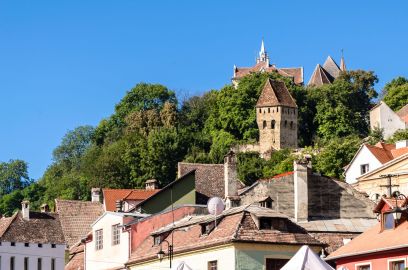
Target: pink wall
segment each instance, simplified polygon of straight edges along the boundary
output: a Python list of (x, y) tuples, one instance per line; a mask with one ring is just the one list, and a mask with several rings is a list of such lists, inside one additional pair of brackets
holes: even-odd
[[(166, 225), (172, 223), (173, 219), (173, 215), (171, 211), (161, 214), (152, 215), (152, 216), (142, 221), (131, 226), (131, 252), (133, 252), (143, 241), (147, 237), (149, 237), (152, 232)], [(176, 221), (186, 216), (191, 215), (195, 213), (198, 208), (190, 206), (185, 206), (176, 209), (173, 211), (174, 215), (174, 220)]]
[[(345, 267), (349, 270), (357, 270), (356, 265), (363, 263), (371, 263), (371, 270), (388, 270), (388, 261), (395, 259), (404, 259), (408, 262), (408, 248), (403, 249), (395, 250), (392, 251), (378, 253), (355, 257), (344, 258), (336, 261), (337, 269), (341, 269), (341, 267)], [(407, 267), (407, 264), (404, 266)]]

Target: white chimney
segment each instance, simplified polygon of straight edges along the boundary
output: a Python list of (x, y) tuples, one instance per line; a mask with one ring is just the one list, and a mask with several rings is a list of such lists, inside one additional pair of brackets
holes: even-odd
[(237, 162), (235, 153), (233, 151), (229, 151), (229, 152), (224, 158), (224, 184), (225, 190), (226, 208), (229, 209), (227, 208), (238, 206), (239, 199), (238, 194), (238, 189), (237, 182), (239, 181), (237, 171)]
[(157, 180), (155, 179), (149, 179), (151, 180), (147, 180), (145, 183), (145, 189), (148, 190), (153, 190), (157, 189)]
[(100, 202), (100, 188), (92, 188), (91, 191), (91, 201), (94, 202)]
[(294, 161), (294, 190), (295, 220), (296, 222), (303, 221), (308, 221), (308, 161)]
[(396, 149), (405, 148), (403, 147), (408, 147), (408, 140), (400, 140), (402, 141), (397, 141), (396, 144)]
[(28, 220), (30, 219), (29, 214), (30, 207), (29, 206), (29, 201), (27, 200), (23, 200), (21, 204), (22, 204), (22, 213), (23, 219)]

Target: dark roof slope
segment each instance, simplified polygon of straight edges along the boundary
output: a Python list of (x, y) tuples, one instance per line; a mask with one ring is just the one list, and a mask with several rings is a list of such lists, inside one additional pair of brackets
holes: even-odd
[(290, 94), (284, 82), (278, 81), (273, 81), (270, 79), (268, 79), (265, 84), (260, 96), (257, 102), (256, 107), (272, 106), (276, 106), (281, 105), (279, 106), (297, 107), (296, 103)]
[(56, 199), (56, 210), (59, 214), (61, 224), (64, 235), (68, 245), (71, 246), (81, 240), (91, 229), (92, 224), (99, 216), (103, 214), (103, 207), (101, 203), (97, 202), (84, 201), (66, 200)]
[(65, 244), (65, 241), (60, 222), (58, 214), (54, 213), (29, 212), (30, 217), (29, 220), (23, 219), (21, 211), (19, 211), (13, 218), (7, 229), (5, 231), (0, 238), (1, 241), (15, 242), (32, 243), (40, 243)]
[(330, 77), (336, 78), (339, 76), (340, 72), (341, 71), (339, 66), (337, 64), (333, 59), (331, 56), (328, 56), (324, 64), (323, 63), (323, 68), (332, 76)]
[(317, 64), (317, 65), (308, 83), (309, 86), (320, 86), (324, 84), (328, 84), (332, 83), (333, 79), (331, 77), (320, 65), (321, 64)]

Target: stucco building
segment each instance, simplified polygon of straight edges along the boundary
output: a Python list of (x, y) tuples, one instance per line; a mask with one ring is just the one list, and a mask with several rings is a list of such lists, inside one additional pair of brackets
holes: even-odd
[(232, 82), (236, 87), (238, 84), (240, 79), (252, 73), (261, 72), (276, 72), (281, 75), (287, 77), (291, 78), (297, 84), (303, 84), (303, 67), (283, 68), (278, 67), (274, 64), (271, 64), (269, 56), (265, 48), (263, 40), (262, 39), (261, 47), (259, 52), (259, 56), (256, 59), (256, 64), (251, 67), (238, 67), (234, 65)]
[(15, 213), (12, 217), (6, 218), (4, 217), (0, 219), (0, 269), (17, 270), (42, 269), (43, 270), (60, 270), (64, 269), (64, 259), (66, 244), (62, 230), (58, 214), (47, 212), (48, 208), (44, 208), (42, 212), (38, 212), (30, 211), (29, 201), (22, 201), (22, 210)]
[(378, 128), (383, 130), (384, 139), (388, 139), (398, 130), (403, 130), (407, 128), (408, 124), (408, 104), (406, 105), (397, 112), (394, 112), (384, 101), (380, 101), (379, 103), (370, 110), (370, 126), (371, 130)]

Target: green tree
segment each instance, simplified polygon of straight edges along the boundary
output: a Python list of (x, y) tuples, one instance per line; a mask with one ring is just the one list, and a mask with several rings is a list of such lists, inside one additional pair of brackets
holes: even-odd
[(239, 179), (246, 185), (250, 185), (259, 179), (263, 177), (263, 169), (265, 165), (265, 160), (259, 157), (259, 153), (255, 152), (248, 152), (244, 153), (238, 153), (237, 158), (238, 162), (237, 171)]
[(354, 135), (341, 138), (332, 138), (329, 140), (322, 142), (321, 152), (317, 155), (315, 159), (314, 170), (315, 170), (327, 176), (342, 179), (344, 178), (343, 173), (343, 169), (352, 159), (359, 147), (361, 142), (359, 138)]
[(397, 111), (403, 107), (404, 106), (408, 104), (408, 80), (404, 77), (397, 77), (390, 82), (386, 84), (382, 92), (383, 100), (392, 110)]
[(24, 188), (32, 183), (32, 179), (29, 178), (28, 173), (28, 166), (26, 162), (21, 160), (11, 160), (8, 162), (0, 162), (0, 197), (6, 194), (8, 194), (16, 190), (20, 190)]
[(396, 143), (398, 141), (404, 140), (408, 140), (408, 129), (404, 129), (406, 130), (398, 130), (394, 133), (392, 137), (391, 137), (386, 141), (389, 143)]

